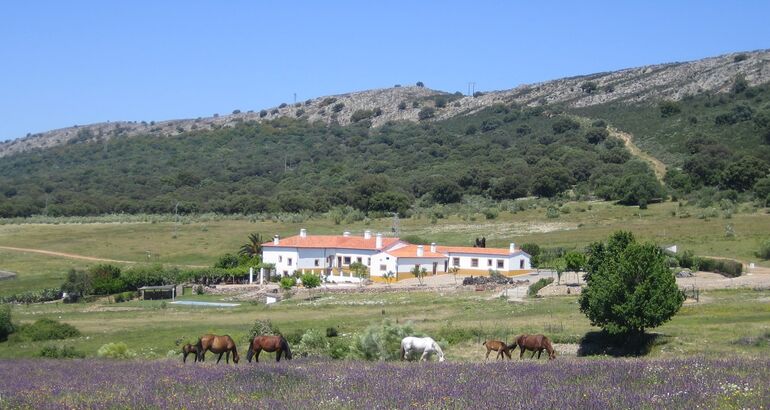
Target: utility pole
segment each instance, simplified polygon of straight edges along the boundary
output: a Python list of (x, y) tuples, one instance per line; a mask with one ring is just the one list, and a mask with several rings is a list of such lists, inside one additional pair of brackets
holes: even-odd
[(476, 82), (468, 82), (468, 96), (473, 96), (474, 93), (475, 95), (475, 88)]
[(297, 96), (296, 92), (294, 93), (293, 94), (293, 98), (295, 105), (297, 101)]

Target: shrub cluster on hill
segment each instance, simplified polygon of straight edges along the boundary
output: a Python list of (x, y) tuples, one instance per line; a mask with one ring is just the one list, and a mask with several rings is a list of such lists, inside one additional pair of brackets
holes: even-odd
[[(170, 137), (141, 136), (108, 140), (92, 135), (94, 142), (82, 142), (5, 157), (0, 162), (0, 217), (44, 215), (89, 215), (111, 213), (165, 213), (177, 208), (180, 213), (201, 212), (235, 213), (323, 211), (346, 205), (364, 212), (405, 212), (418, 201), (440, 203), (458, 202), (466, 195), (481, 195), (498, 200), (530, 196), (553, 197), (571, 189), (629, 203), (638, 202), (640, 197), (660, 195), (660, 186), (645, 163), (633, 161), (621, 142), (608, 136), (601, 123), (588, 129), (567, 116), (543, 115), (543, 109), (497, 104), (472, 115), (433, 122), (391, 122), (373, 130), (366, 119), (377, 115), (378, 110), (356, 112), (357, 123), (348, 126), (326, 125), (295, 118), (281, 118), (261, 123), (245, 122), (215, 130), (193, 131)], [(422, 119), (433, 117), (432, 107), (425, 107), (420, 111)], [(644, 181), (630, 189), (628, 181)]]
[(658, 106), (613, 103), (574, 110), (582, 115), (603, 117), (617, 127), (634, 134), (639, 145), (669, 166), (665, 179), (667, 187), (676, 195), (681, 197), (706, 188), (713, 188), (723, 191), (730, 191), (756, 198), (765, 207), (770, 197), (770, 83), (750, 88), (744, 78), (737, 77), (730, 93), (704, 93), (685, 97), (680, 101), (661, 101)]

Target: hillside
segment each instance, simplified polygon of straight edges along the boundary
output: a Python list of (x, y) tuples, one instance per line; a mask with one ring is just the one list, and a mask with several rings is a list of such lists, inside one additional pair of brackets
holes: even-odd
[[(757, 199), (762, 206), (770, 194), (770, 71), (770, 51), (727, 55), (689, 63), (677, 63), (560, 80), (472, 97), (434, 91), (417, 85), (320, 98), (290, 106), (202, 119), (143, 124), (102, 124), (57, 131), (4, 144), (6, 156), (0, 158), (0, 217), (46, 215), (88, 215), (117, 212), (167, 213), (176, 207), (182, 212), (249, 213), (354, 210), (371, 214), (408, 213), (414, 207), (459, 202), (472, 195), (499, 201), (527, 196), (599, 198), (640, 206), (669, 196), (686, 196), (703, 203)], [(37, 144), (45, 149), (28, 149)]]
[(70, 142), (94, 141), (116, 137), (142, 135), (171, 136), (191, 131), (232, 127), (241, 122), (273, 120), (280, 117), (300, 118), (313, 122), (346, 125), (357, 118), (366, 117), (376, 128), (390, 121), (419, 121), (421, 111), (428, 106), (436, 111), (431, 120), (441, 120), (472, 113), (497, 103), (537, 106), (552, 104), (560, 104), (571, 107), (584, 107), (610, 103), (639, 103), (665, 99), (678, 100), (688, 96), (705, 92), (719, 93), (728, 91), (736, 76), (742, 75), (751, 86), (770, 82), (770, 49), (752, 52), (736, 53), (689, 62), (661, 64), (554, 80), (536, 84), (522, 85), (514, 89), (481, 93), (475, 97), (448, 93), (415, 86), (381, 89), (317, 98), (260, 110), (236, 110), (231, 114), (192, 119), (183, 119), (153, 122), (122, 121), (75, 126), (41, 133), (29, 134), (25, 137), (0, 143), (0, 157), (36, 148), (48, 148)]

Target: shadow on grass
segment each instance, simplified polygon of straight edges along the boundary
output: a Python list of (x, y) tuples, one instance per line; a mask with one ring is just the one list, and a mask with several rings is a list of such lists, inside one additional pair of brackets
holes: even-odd
[(580, 341), (577, 356), (582, 357), (582, 356), (605, 355), (616, 357), (636, 357), (648, 355), (654, 346), (667, 343), (665, 336), (655, 333), (645, 333), (638, 335), (612, 335), (604, 331), (594, 331), (586, 333)]

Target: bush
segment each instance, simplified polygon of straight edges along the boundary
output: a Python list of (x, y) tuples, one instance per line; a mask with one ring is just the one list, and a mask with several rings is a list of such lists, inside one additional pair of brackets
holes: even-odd
[(331, 338), (332, 337), (337, 337), (338, 335), (338, 330), (334, 327), (328, 327), (326, 330), (326, 336)]
[(336, 338), (329, 341), (329, 354), (331, 358), (336, 359), (344, 359), (350, 356), (350, 342), (344, 339)]
[(542, 278), (528, 287), (528, 297), (537, 297), (537, 293), (543, 288), (551, 283), (555, 280), (552, 278)]
[(11, 306), (3, 303), (0, 307), (0, 341), (5, 341), (10, 334), (15, 330), (11, 321)]
[(135, 292), (131, 291), (127, 291), (118, 294), (114, 296), (114, 302), (116, 303), (120, 303), (129, 301), (133, 299), (135, 295)]
[(281, 278), (280, 283), (281, 288), (285, 290), (288, 290), (295, 286), (296, 286), (297, 282), (295, 278), (293, 277), (287, 276)]
[(552, 128), (555, 134), (559, 134), (567, 132), (567, 131), (580, 129), (580, 124), (576, 121), (570, 118), (561, 118), (552, 124)]
[(737, 261), (726, 259), (714, 259), (701, 257), (697, 257), (695, 264), (698, 270), (717, 273), (721, 274), (728, 277), (737, 277), (741, 275), (742, 271), (742, 264)]
[(321, 281), (319, 276), (309, 272), (301, 275), (301, 280), (304, 287), (310, 289), (320, 286)]
[(659, 103), (659, 108), (661, 115), (661, 117), (665, 118), (670, 117), (681, 112), (681, 108), (678, 102), (672, 101), (663, 101)]
[(345, 105), (343, 105), (345, 104), (340, 102), (332, 106), (332, 110), (334, 113), (338, 113), (342, 111)]
[(770, 239), (768, 239), (761, 243), (758, 251), (756, 255), (760, 258), (767, 260), (770, 259)]
[(118, 342), (116, 343), (110, 343), (103, 345), (98, 349), (97, 354), (98, 357), (116, 359), (131, 359), (135, 357), (136, 353), (128, 348), (125, 342)]
[(34, 291), (30, 291), (9, 295), (4, 297), (0, 297), (0, 303), (24, 303), (22, 304), (38, 303), (60, 299), (62, 295), (61, 289), (57, 288), (50, 288)]
[(368, 326), (363, 333), (355, 336), (350, 346), (349, 356), (356, 359), (373, 360), (377, 360), (381, 361), (388, 360), (396, 360), (400, 359), (400, 343), (403, 338), (407, 336), (417, 336), (409, 323), (403, 325), (395, 324), (388, 320), (384, 320), (381, 324), (376, 324)]
[(303, 357), (312, 356), (327, 356), (329, 349), (329, 343), (324, 335), (321, 331), (314, 329), (308, 329), (302, 336), (299, 343), (296, 348), (297, 354)]
[(263, 335), (281, 335), (280, 331), (277, 326), (273, 325), (271, 321), (269, 319), (265, 320), (255, 320), (247, 336), (249, 340), (253, 339), (255, 337)]
[(57, 340), (80, 336), (81, 334), (79, 330), (70, 324), (62, 323), (56, 320), (48, 319), (40, 319), (31, 324), (21, 325), (18, 330), (15, 336), (21, 341), (34, 341)]
[(76, 350), (70, 346), (62, 346), (60, 347), (51, 345), (49, 346), (44, 346), (37, 355), (43, 358), (58, 359), (85, 358), (85, 353)]
[(418, 113), (418, 119), (420, 120), (424, 120), (432, 118), (435, 116), (435, 109), (431, 107), (423, 107)]

